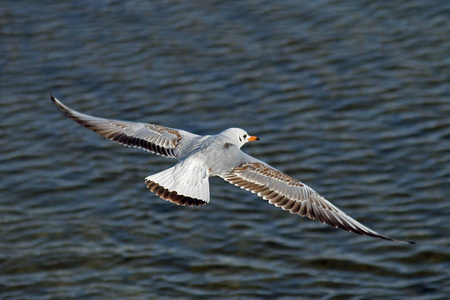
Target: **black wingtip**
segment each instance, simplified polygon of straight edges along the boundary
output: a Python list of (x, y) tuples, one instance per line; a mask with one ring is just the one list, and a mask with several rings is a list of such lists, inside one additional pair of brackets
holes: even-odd
[(48, 91), (51, 101), (52, 99), (52, 102), (56, 103), (57, 101), (57, 100), (52, 94), (50, 91), (51, 90)]
[[(367, 234), (367, 235), (372, 237), (379, 238), (390, 241), (397, 243), (406, 244), (416, 244), (416, 242), (412, 241), (407, 241), (399, 240), (392, 238), (391, 237), (379, 234), (371, 235), (373, 234)], [(355, 233), (357, 233), (356, 231)], [(366, 235), (365, 233), (364, 235)]]
[(398, 240), (390, 238), (387, 238), (383, 236), (382, 238), (387, 239), (394, 242), (398, 243), (407, 244), (418, 244), (414, 241), (406, 241)]

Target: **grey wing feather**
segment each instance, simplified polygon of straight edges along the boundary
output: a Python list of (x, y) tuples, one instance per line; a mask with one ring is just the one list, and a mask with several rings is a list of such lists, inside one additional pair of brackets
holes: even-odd
[(241, 152), (241, 158), (236, 160), (242, 162), (227, 174), (220, 176), (230, 183), (256, 194), (276, 206), (295, 214), (325, 223), (331, 226), (362, 235), (366, 235), (387, 240), (412, 244), (415, 242), (403, 242), (378, 233), (363, 225), (343, 212), (308, 186), (263, 162)]
[(60, 111), (62, 111), (65, 115), (79, 124), (113, 141), (126, 146), (139, 148), (153, 153), (159, 155), (171, 158), (176, 158), (180, 150), (179, 147), (185, 140), (196, 136), (194, 134), (184, 131), (161, 126), (152, 124), (140, 123), (99, 118), (78, 112), (68, 107), (58, 100), (50, 93), (51, 99)]

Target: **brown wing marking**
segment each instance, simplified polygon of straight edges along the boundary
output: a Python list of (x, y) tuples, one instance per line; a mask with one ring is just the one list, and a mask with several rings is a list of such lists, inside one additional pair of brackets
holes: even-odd
[(299, 181), (281, 172), (262, 162), (248, 162), (240, 165), (223, 177), (227, 181), (241, 188), (256, 194), (276, 206), (288, 211), (293, 214), (297, 214), (329, 225), (333, 227), (360, 234), (393, 241), (413, 244), (415, 242), (403, 242), (380, 234), (370, 229), (347, 215), (313, 190)]
[(50, 94), (51, 99), (60, 111), (62, 111), (65, 115), (79, 124), (113, 141), (129, 147), (136, 147), (166, 157), (176, 158), (176, 149), (183, 137), (178, 130), (173, 129), (158, 125), (123, 121), (100, 118), (80, 113), (65, 105)]

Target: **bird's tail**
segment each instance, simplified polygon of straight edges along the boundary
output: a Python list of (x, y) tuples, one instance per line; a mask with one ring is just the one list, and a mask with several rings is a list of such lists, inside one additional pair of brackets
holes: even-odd
[(168, 169), (145, 178), (147, 188), (161, 198), (175, 203), (179, 205), (184, 205), (195, 206), (204, 205), (209, 202), (209, 172), (206, 166), (193, 160), (185, 160)]

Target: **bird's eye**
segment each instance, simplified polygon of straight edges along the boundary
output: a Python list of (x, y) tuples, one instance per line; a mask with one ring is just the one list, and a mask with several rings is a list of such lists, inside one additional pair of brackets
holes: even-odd
[(243, 137), (244, 137), (245, 140), (247, 137), (247, 135), (245, 133)]

